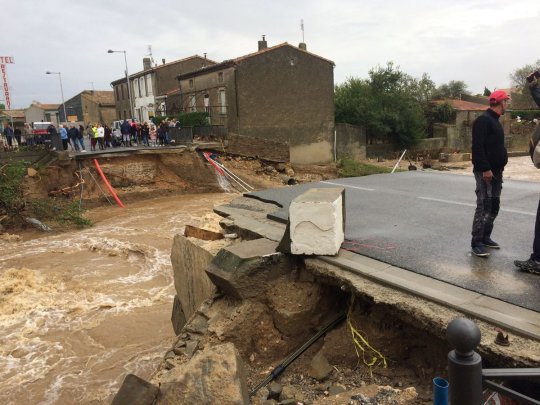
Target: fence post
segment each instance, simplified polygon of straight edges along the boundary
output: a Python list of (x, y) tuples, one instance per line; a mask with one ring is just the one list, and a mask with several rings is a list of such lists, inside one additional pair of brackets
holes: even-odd
[(448, 325), (446, 335), (448, 341), (453, 350), (448, 353), (449, 391), (450, 405), (481, 405), (483, 401), (482, 372), (482, 360), (480, 355), (473, 350), (480, 344), (481, 335), (480, 330), (474, 322), (465, 318), (456, 318)]

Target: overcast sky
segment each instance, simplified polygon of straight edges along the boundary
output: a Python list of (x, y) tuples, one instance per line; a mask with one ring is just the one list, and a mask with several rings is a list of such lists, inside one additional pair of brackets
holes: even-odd
[(61, 71), (65, 101), (86, 89), (111, 90), (110, 82), (123, 77), (125, 66), (122, 54), (107, 54), (108, 49), (127, 50), (128, 68), (130, 74), (142, 71), (142, 60), (151, 44), (154, 61), (161, 63), (162, 58), (168, 62), (197, 54), (218, 62), (257, 51), (257, 41), (265, 34), (269, 47), (284, 42), (296, 45), (303, 39), (299, 21), (304, 20), (305, 40), (309, 51), (335, 62), (334, 80), (337, 85), (352, 77), (366, 78), (371, 68), (393, 61), (404, 72), (418, 78), (425, 72), (439, 85), (454, 80), (463, 80), (473, 93), (482, 92), (486, 85), (490, 90), (509, 87), (509, 74), (516, 69), (540, 59), (540, 0), (290, 0), (236, 0), (218, 1), (210, 0), (193, 2), (166, 0), (2, 0), (2, 21), (0, 25), (0, 56), (13, 56), (15, 64), (7, 66), (12, 108), (27, 108), (34, 99), (44, 103), (62, 103), (58, 75), (45, 75), (46, 71)]

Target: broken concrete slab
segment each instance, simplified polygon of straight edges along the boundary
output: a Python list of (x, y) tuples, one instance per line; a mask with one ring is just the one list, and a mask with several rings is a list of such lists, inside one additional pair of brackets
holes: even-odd
[(245, 381), (244, 366), (238, 352), (232, 343), (210, 347), (196, 354), (191, 360), (181, 367), (177, 367), (170, 371), (162, 382), (161, 387), (161, 395), (157, 400), (157, 405), (172, 404), (217, 404), (246, 405), (250, 404), (248, 390)]
[(215, 287), (204, 271), (213, 258), (212, 254), (188, 240), (187, 238), (181, 235), (176, 235), (174, 238), (171, 253), (171, 261), (173, 269), (175, 287), (181, 307), (186, 319), (189, 319), (201, 304), (215, 293)]
[(193, 237), (198, 239), (214, 241), (215, 240), (223, 239), (224, 235), (221, 233), (208, 230), (189, 225), (186, 225), (184, 229), (184, 236), (189, 237)]
[(159, 393), (159, 388), (133, 374), (128, 374), (125, 378), (119, 390), (113, 399), (112, 405), (153, 405)]
[(275, 251), (278, 243), (262, 238), (236, 244), (220, 250), (216, 256), (208, 266), (206, 272), (213, 283), (229, 296), (241, 299), (255, 297), (265, 292), (268, 286), (268, 282), (276, 279), (280, 276), (289, 273), (294, 266), (293, 259)]
[(316, 188), (310, 189), (292, 200), (289, 209), (291, 253), (295, 254), (318, 255), (337, 255), (344, 238), (344, 218), (345, 188)]
[(177, 295), (175, 295), (173, 303), (173, 308), (171, 318), (173, 329), (176, 335), (179, 334), (186, 323), (186, 318), (184, 312), (183, 312), (181, 303)]

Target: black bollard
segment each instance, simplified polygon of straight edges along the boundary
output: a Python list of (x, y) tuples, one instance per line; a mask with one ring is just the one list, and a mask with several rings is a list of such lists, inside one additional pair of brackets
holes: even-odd
[(481, 335), (480, 330), (473, 321), (465, 318), (458, 318), (451, 321), (447, 328), (447, 339), (453, 349), (448, 355), (449, 391), (449, 399), (451, 405), (483, 405), (482, 371), (482, 360), (480, 355), (473, 350), (480, 344)]

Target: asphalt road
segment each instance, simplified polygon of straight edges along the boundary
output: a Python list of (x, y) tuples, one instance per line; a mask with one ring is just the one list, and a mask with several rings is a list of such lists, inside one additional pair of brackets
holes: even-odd
[(279, 204), (284, 207), (270, 218), (286, 223), (288, 216), (288, 207), (293, 198), (312, 187), (346, 187), (346, 241), (341, 247), (381, 261), (536, 311), (540, 313), (540, 276), (516, 271), (512, 262), (516, 259), (525, 260), (531, 253), (536, 211), (540, 194), (540, 183), (514, 180), (506, 180), (503, 185), (501, 208), (492, 236), (503, 247), (499, 250), (492, 250), (489, 258), (479, 258), (470, 254), (470, 234), (475, 206), (474, 177), (468, 176), (418, 171), (405, 172), (341, 179), (249, 193), (248, 196)]

